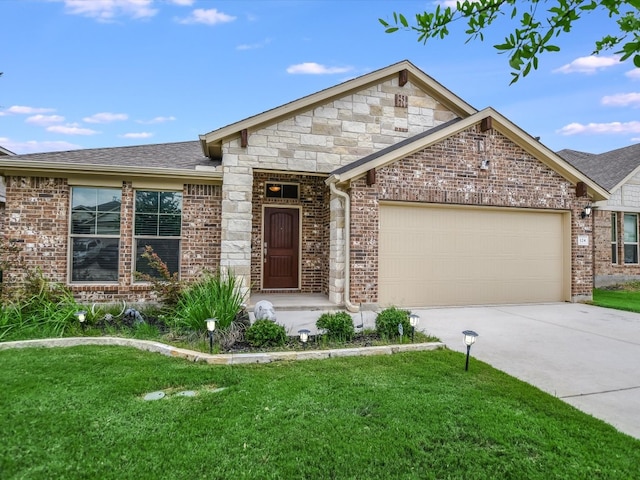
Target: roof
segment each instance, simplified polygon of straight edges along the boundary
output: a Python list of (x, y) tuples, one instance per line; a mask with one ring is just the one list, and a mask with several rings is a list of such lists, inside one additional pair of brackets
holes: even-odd
[(615, 190), (624, 183), (640, 169), (640, 144), (637, 144), (599, 154), (594, 154), (566, 149), (556, 152), (563, 158), (610, 192)]
[(220, 158), (222, 154), (222, 143), (226, 140), (239, 137), (243, 130), (254, 131), (318, 106), (361, 90), (390, 79), (406, 70), (407, 80), (419, 86), (436, 100), (461, 117), (466, 117), (478, 111), (407, 60), (400, 62), (342, 83), (240, 121), (199, 136), (204, 154), (212, 158)]
[(196, 171), (204, 173), (221, 164), (203, 156), (198, 141), (133, 146), (89, 149), (19, 155), (0, 157), (0, 174), (19, 174), (23, 172), (56, 172), (94, 174), (144, 174), (158, 176), (170, 176), (193, 175)]
[(597, 183), (564, 159), (546, 147), (535, 138), (528, 134), (492, 108), (486, 108), (464, 119), (457, 119), (450, 121), (419, 134), (333, 171), (325, 183), (349, 181), (366, 174), (369, 169), (382, 167), (421, 150), (441, 141), (466, 129), (488, 117), (492, 118), (492, 128), (497, 130), (519, 146), (572, 183), (583, 182), (587, 185), (590, 194), (594, 200), (603, 200), (608, 198), (608, 192)]

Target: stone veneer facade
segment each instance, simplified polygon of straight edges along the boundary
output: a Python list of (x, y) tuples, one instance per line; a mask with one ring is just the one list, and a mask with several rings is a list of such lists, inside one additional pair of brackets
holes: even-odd
[[(402, 201), (441, 204), (474, 205), (562, 210), (571, 212), (571, 239), (581, 235), (592, 236), (590, 219), (581, 219), (580, 212), (589, 201), (585, 198), (576, 198), (574, 186), (569, 182), (496, 131), (480, 132), (478, 125), (390, 165), (377, 169), (375, 184), (368, 187), (363, 177), (351, 183), (351, 301), (355, 304), (377, 304), (377, 299), (379, 201)], [(574, 242), (571, 247), (572, 262), (571, 281), (571, 299), (591, 298), (592, 280), (592, 247), (577, 246)], [(484, 143), (491, 160), (488, 171), (479, 169), (481, 156), (476, 149), (479, 141)]]
[[(17, 242), (22, 245), (22, 256), (27, 268), (42, 268), (46, 279), (56, 282), (67, 283), (69, 262), (68, 257), (69, 246), (70, 188), (65, 178), (7, 177), (7, 200), (5, 212), (3, 236), (5, 240)], [(221, 188), (217, 185), (198, 185), (186, 184), (183, 189), (182, 231), (180, 277), (187, 281), (196, 278), (205, 269), (216, 271), (219, 265), (220, 249)], [(118, 283), (69, 283), (71, 289), (82, 302), (112, 302), (122, 300), (140, 302), (156, 299), (146, 283), (135, 282), (133, 274), (133, 206), (134, 190), (131, 182), (123, 181), (122, 188), (121, 226), (119, 269)], [(4, 274), (19, 283), (24, 277), (24, 272), (11, 271)]]
[[(223, 144), (223, 174), (221, 265), (245, 277), (245, 288), (259, 288), (259, 251), (255, 249), (260, 226), (261, 193), (260, 183), (265, 177), (254, 176), (254, 170), (274, 172), (289, 172), (304, 184), (304, 173), (328, 175), (333, 170), (457, 117), (453, 113), (410, 82), (401, 87), (395, 78), (344, 96), (275, 124), (248, 133), (248, 147), (242, 148), (238, 137)], [(344, 215), (339, 198), (329, 198), (326, 187), (317, 179), (308, 181), (325, 190), (328, 220), (323, 226), (326, 243), (326, 229), (329, 225), (328, 247), (319, 248), (319, 258), (314, 260), (307, 252), (303, 252), (303, 271), (309, 261), (311, 270), (317, 269), (318, 261), (326, 264), (320, 277), (322, 294), (327, 292), (331, 301), (342, 304), (344, 287)], [(396, 107), (396, 95), (403, 95), (404, 106)], [(318, 288), (315, 279), (312, 287), (303, 284), (302, 291)], [(308, 206), (303, 208), (303, 214), (318, 218), (316, 213), (308, 213)]]

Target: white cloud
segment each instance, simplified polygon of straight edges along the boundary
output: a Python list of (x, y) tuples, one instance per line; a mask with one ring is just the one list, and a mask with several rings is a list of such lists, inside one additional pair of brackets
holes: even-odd
[(614, 106), (621, 107), (630, 106), (636, 108), (640, 107), (640, 93), (633, 92), (631, 93), (617, 94), (613, 95), (605, 96), (601, 99), (601, 104), (607, 106)]
[(55, 111), (55, 109), (47, 108), (41, 108), (25, 106), (12, 106), (0, 113), (0, 115), (17, 114), (22, 114), (31, 115), (38, 114), (47, 113)]
[(17, 154), (25, 154), (47, 152), (73, 150), (84, 148), (82, 146), (68, 142), (62, 141), (36, 141), (18, 142), (5, 138), (0, 138), (0, 144), (7, 149)]
[(128, 114), (119, 114), (107, 112), (101, 112), (88, 117), (83, 118), (83, 121), (90, 123), (110, 123), (116, 121), (123, 121), (128, 119)]
[(625, 73), (625, 76), (633, 80), (640, 80), (640, 68), (635, 68), (631, 70), (630, 70)]
[(304, 63), (293, 65), (287, 68), (287, 73), (294, 74), (333, 74), (344, 73), (353, 69), (350, 67), (329, 67), (313, 62)]
[(140, 132), (138, 133), (127, 133), (120, 136), (123, 138), (138, 139), (142, 139), (152, 137), (154, 133), (146, 132)]
[(50, 132), (63, 134), (68, 135), (92, 135), (96, 134), (100, 132), (86, 128), (81, 128), (78, 124), (74, 124), (60, 125), (55, 125), (47, 127), (46, 130)]
[(236, 49), (239, 50), (250, 50), (262, 48), (271, 43), (271, 40), (272, 39), (268, 38), (260, 42), (252, 44), (242, 44), (237, 46)]
[(65, 5), (67, 13), (74, 15), (79, 15), (96, 19), (102, 22), (109, 22), (118, 17), (130, 17), (135, 19), (148, 18), (157, 15), (157, 9), (151, 8), (153, 4), (153, 0), (62, 0)]
[(572, 123), (567, 125), (556, 131), (556, 133), (567, 136), (579, 134), (633, 134), (640, 133), (640, 121), (632, 121), (630, 122), (591, 123), (585, 125), (578, 123)]
[(600, 70), (619, 64), (619, 57), (615, 56), (596, 56), (592, 55), (592, 56), (578, 58), (567, 64), (557, 69), (553, 70), (554, 73), (562, 73), (566, 74), (571, 73), (576, 73), (593, 74)]
[(53, 124), (63, 122), (65, 118), (59, 115), (47, 115), (37, 114), (39, 115), (34, 115), (27, 118), (24, 122), (28, 123), (41, 126), (45, 126)]
[(169, 0), (169, 3), (180, 6), (190, 6), (194, 4), (195, 2), (195, 0)]
[(195, 24), (199, 23), (209, 25), (214, 25), (222, 23), (227, 23), (236, 20), (236, 17), (220, 12), (215, 8), (213, 9), (196, 9), (192, 11), (190, 16), (186, 18), (177, 20), (179, 23), (186, 24)]
[(176, 119), (176, 118), (172, 116), (165, 117), (163, 116), (159, 116), (148, 120), (138, 120), (137, 123), (144, 124), (157, 124), (164, 123), (177, 120)]

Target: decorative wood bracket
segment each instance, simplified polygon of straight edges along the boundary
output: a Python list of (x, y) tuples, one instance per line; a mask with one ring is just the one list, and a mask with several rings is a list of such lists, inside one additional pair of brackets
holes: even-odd
[(367, 186), (371, 186), (375, 184), (376, 182), (376, 171), (375, 169), (371, 169), (367, 171), (366, 180)]
[(408, 82), (408, 70), (404, 69), (399, 72), (399, 86), (402, 87)]
[(482, 119), (480, 126), (481, 131), (484, 132), (488, 131), (488, 130), (492, 129), (492, 117), (489, 116)]
[(577, 182), (576, 187), (576, 196), (580, 198), (581, 197), (587, 197), (588, 195), (588, 190), (587, 185), (583, 182)]
[(244, 129), (240, 131), (241, 142), (241, 146), (242, 148), (246, 148), (248, 145), (248, 130), (246, 129)]

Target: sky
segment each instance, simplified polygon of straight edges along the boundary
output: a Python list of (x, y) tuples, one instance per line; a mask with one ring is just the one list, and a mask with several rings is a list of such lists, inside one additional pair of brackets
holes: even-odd
[(640, 142), (640, 70), (609, 52), (593, 57), (594, 41), (615, 32), (616, 25), (599, 11), (584, 17), (569, 34), (559, 37), (560, 52), (541, 56), (538, 69), (511, 86), (507, 55), (499, 55), (492, 45), (499, 43), (514, 25), (505, 16), (487, 33), (484, 42), (468, 42), (462, 25), (455, 25), (449, 38), (420, 43), (415, 32), (386, 33), (378, 18), (391, 19), (395, 11), (409, 16), (435, 8), (435, 1), (327, 0), (323, 1), (111, 0), (0, 0), (0, 142), (1, 147), (19, 154), (198, 140), (197, 136), (406, 59), (477, 109), (492, 107), (554, 151), (567, 148), (596, 154)]

